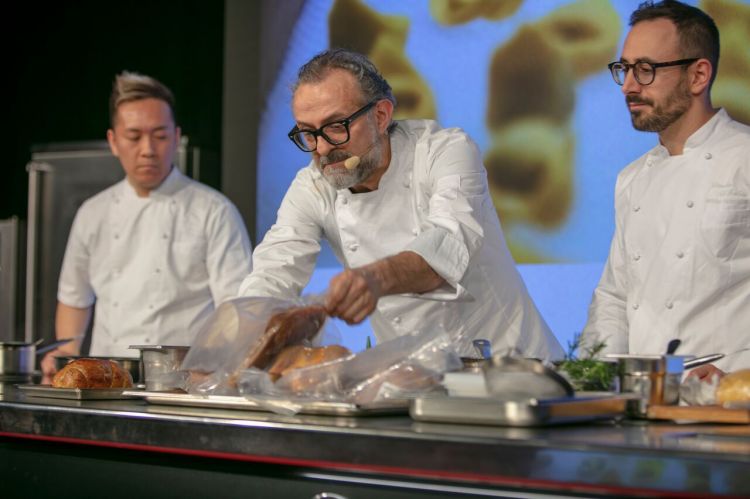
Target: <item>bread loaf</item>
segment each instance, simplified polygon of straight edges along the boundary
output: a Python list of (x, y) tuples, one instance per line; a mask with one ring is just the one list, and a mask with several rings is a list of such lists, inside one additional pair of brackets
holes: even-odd
[(265, 369), (284, 347), (299, 344), (314, 337), (319, 331), (326, 319), (327, 314), (323, 306), (304, 306), (291, 308), (276, 314), (269, 319), (264, 333), (251, 348), (246, 358), (242, 368), (255, 367), (261, 369)]
[(720, 404), (736, 402), (746, 402), (750, 401), (750, 369), (745, 369), (730, 373), (720, 379), (716, 394), (716, 401)]
[(274, 380), (286, 374), (292, 370), (320, 364), (331, 361), (351, 355), (351, 351), (340, 345), (334, 345), (322, 347), (307, 347), (299, 345), (287, 347), (282, 350), (276, 357), (268, 370), (269, 373)]
[(131, 388), (133, 384), (131, 374), (114, 361), (105, 359), (82, 358), (70, 362), (53, 376), (52, 386), (58, 388), (77, 388), (81, 389), (100, 388)]

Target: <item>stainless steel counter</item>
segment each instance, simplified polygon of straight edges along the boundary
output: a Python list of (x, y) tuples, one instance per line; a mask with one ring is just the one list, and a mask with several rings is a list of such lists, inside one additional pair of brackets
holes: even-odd
[[(597, 423), (545, 428), (515, 428), (414, 422), (406, 416), (359, 417), (287, 416), (261, 412), (149, 405), (139, 400), (87, 401), (32, 398), (6, 384), (0, 394), (0, 453), (11, 457), (33, 446), (35, 463), (47, 456), (72, 455), (103, 461), (147, 461), (157, 453), (164, 460), (189, 456), (196, 471), (231, 469), (235, 475), (262, 475), (288, 485), (294, 480), (309, 485), (299, 497), (311, 497), (321, 486), (356, 493), (348, 497), (431, 497), (438, 493), (485, 496), (524, 497), (570, 494), (581, 496), (750, 496), (750, 427), (746, 425), (684, 425), (630, 421)], [(38, 482), (46, 479), (41, 469), (19, 469), (20, 476), (36, 476)], [(289, 496), (289, 489), (271, 487), (281, 496)], [(262, 477), (256, 477), (247, 484), (261, 484)], [(171, 466), (182, 469), (183, 462)]]

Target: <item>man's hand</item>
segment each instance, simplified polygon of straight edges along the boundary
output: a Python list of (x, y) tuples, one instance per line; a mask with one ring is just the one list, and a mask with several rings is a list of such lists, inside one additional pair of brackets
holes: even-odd
[(410, 251), (405, 251), (358, 268), (348, 269), (333, 278), (330, 282), (326, 302), (326, 308), (330, 316), (341, 318), (349, 324), (357, 324), (361, 322), (374, 311), (378, 301), (383, 296), (402, 293), (424, 293), (434, 290), (444, 282), (443, 278), (434, 271), (420, 255)]
[(51, 384), (52, 378), (57, 371), (55, 357), (74, 356), (78, 355), (79, 352), (74, 348), (69, 347), (66, 349), (68, 345), (64, 345), (45, 354), (40, 364), (40, 367), (43, 375), (41, 383), (44, 384)]
[(365, 267), (360, 268), (348, 269), (332, 278), (329, 285), (326, 301), (326, 308), (329, 315), (340, 318), (350, 324), (359, 324), (374, 311), (378, 300), (382, 295), (382, 288), (378, 278), (372, 270)]
[(694, 369), (689, 372), (688, 377), (698, 377), (699, 381), (710, 382), (714, 374), (718, 375), (719, 378), (723, 377), (726, 373), (716, 367), (712, 364), (705, 364), (707, 365), (700, 366)]

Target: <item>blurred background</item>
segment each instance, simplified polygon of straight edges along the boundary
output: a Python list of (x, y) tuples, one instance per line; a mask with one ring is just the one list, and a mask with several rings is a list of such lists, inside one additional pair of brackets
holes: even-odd
[[(2, 139), (6, 157), (0, 189), (0, 220), (13, 220), (17, 228), (13, 276), (5, 264), (1, 278), (17, 285), (15, 296), (38, 302), (36, 295), (54, 296), (59, 249), (26, 248), (30, 205), (28, 165), (35, 151), (100, 148), (108, 125), (107, 102), (114, 74), (126, 69), (153, 75), (171, 88), (177, 99), (177, 117), (190, 146), (188, 173), (227, 194), (239, 207), (256, 245), (273, 222), (280, 202), (295, 173), (310, 160), (285, 138), (293, 123), (289, 88), (301, 63), (331, 45), (353, 48), (370, 56), (392, 85), (399, 103), (395, 118), (430, 118), (447, 127), (461, 127), (475, 139), (483, 154), (494, 201), (509, 244), (532, 296), (563, 346), (584, 326), (587, 306), (605, 260), (613, 230), (613, 193), (617, 172), (656, 143), (656, 135), (633, 131), (621, 92), (605, 66), (617, 58), (628, 28), (627, 19), (638, 2), (622, 0), (397, 0), (131, 1), (112, 2), (24, 3), (5, 18), (18, 28), (1, 32), (10, 67), (6, 70), (10, 113)], [(750, 3), (746, 0), (702, 0), (695, 3), (715, 18), (723, 39), (720, 72), (713, 89), (714, 105), (725, 107), (734, 118), (750, 124)], [(340, 267), (326, 247), (307, 292), (322, 292)], [(47, 282), (27, 282), (25, 255), (49, 259)], [(370, 333), (368, 324), (353, 328), (339, 324), (347, 346), (360, 351)], [(2, 318), (18, 335), (29, 307), (18, 298)], [(49, 303), (37, 303), (34, 314), (46, 316)], [(55, 235), (55, 247), (64, 248), (64, 235)], [(0, 242), (11, 240), (0, 231)]]

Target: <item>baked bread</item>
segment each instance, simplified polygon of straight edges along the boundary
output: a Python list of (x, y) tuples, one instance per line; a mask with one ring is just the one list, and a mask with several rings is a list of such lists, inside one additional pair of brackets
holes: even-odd
[(62, 369), (56, 373), (52, 380), (52, 387), (61, 388), (77, 388), (81, 389), (100, 388), (131, 388), (133, 384), (131, 374), (125, 370), (115, 361), (104, 359), (81, 358), (71, 361)]
[(750, 369), (745, 369), (730, 373), (721, 378), (718, 385), (716, 393), (716, 400), (718, 404), (732, 403), (737, 402), (750, 402)]
[(274, 381), (280, 377), (295, 369), (298, 369), (328, 362), (351, 355), (351, 351), (345, 347), (338, 345), (333, 345), (322, 347), (308, 347), (297, 345), (284, 348), (276, 357), (268, 369), (268, 372)]
[(292, 345), (296, 345), (313, 338), (318, 332), (327, 318), (327, 314), (324, 306), (312, 305), (310, 306), (289, 308), (272, 316), (269, 320), (263, 334), (250, 349), (245, 359), (242, 369), (253, 367), (260, 369), (266, 369), (283, 348)]

